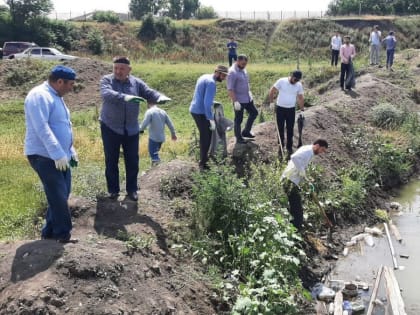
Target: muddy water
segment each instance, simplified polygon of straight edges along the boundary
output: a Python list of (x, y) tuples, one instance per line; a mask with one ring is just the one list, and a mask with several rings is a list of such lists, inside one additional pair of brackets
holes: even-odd
[[(420, 315), (420, 180), (416, 180), (409, 184), (401, 190), (398, 197), (393, 200), (403, 205), (403, 210), (400, 214), (394, 213), (392, 217), (394, 222), (398, 228), (403, 239), (401, 243), (397, 242), (391, 232), (391, 238), (397, 257), (398, 265), (404, 267), (394, 271), (401, 289), (406, 311), (408, 315)], [(375, 244), (374, 247), (370, 247), (363, 242), (359, 242), (358, 245), (351, 247), (348, 256), (340, 258), (335, 268), (330, 275), (330, 279), (335, 279), (349, 281), (353, 281), (357, 279), (369, 283), (369, 291), (365, 292), (359, 290), (359, 295), (358, 300), (363, 302), (367, 308), (374, 283), (377, 271), (380, 265), (393, 267), (393, 262), (385, 232), (383, 237), (374, 237)], [(384, 302), (384, 306), (375, 306), (373, 314), (376, 315), (392, 314), (386, 296), (386, 292), (383, 278), (381, 279), (378, 298)], [(408, 256), (408, 259), (400, 257), (399, 255)], [(384, 229), (383, 225), (378, 225), (379, 228)]]

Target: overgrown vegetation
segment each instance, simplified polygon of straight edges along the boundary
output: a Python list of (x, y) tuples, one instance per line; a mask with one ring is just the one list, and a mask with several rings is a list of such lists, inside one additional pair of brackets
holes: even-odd
[[(205, 173), (197, 173), (193, 193), (195, 204), (193, 215), (193, 227), (196, 234), (195, 255), (207, 264), (219, 266), (223, 273), (228, 274), (227, 280), (222, 284), (225, 302), (233, 303), (233, 314), (293, 314), (297, 312), (296, 297), (302, 289), (298, 276), (299, 266), (304, 255), (299, 249), (299, 238), (289, 223), (285, 200), (278, 183), (279, 176), (282, 168), (278, 164), (256, 168), (254, 174), (249, 180), (249, 185), (235, 174), (230, 166), (218, 166)], [(239, 295), (235, 301), (234, 295)]]

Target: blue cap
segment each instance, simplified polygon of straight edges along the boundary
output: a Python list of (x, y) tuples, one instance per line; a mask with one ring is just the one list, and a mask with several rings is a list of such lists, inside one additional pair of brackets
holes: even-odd
[(74, 70), (72, 68), (60, 65), (56, 65), (51, 71), (51, 74), (55, 76), (60, 79), (71, 80), (75, 80), (76, 76), (76, 74)]

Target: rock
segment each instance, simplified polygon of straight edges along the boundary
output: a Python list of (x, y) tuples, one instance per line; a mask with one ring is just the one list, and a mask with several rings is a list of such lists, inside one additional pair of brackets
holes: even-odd
[(158, 275), (162, 275), (161, 274), (160, 264), (157, 262), (155, 262), (150, 268), (151, 271)]
[(368, 234), (369, 235), (365, 235), (364, 240), (367, 245), (371, 247), (372, 247), (376, 244), (375, 243), (373, 239), (372, 235)]
[(63, 307), (61, 306), (65, 305), (65, 303), (62, 299), (55, 298), (51, 299), (50, 303), (48, 303), (58, 308)]
[(383, 233), (382, 230), (376, 227), (371, 228), (367, 227), (364, 230), (365, 233), (368, 233), (375, 236), (382, 236)]

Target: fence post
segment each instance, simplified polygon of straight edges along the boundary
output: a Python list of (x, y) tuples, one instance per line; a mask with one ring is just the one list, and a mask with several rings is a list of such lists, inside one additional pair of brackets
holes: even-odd
[(256, 18), (255, 9), (253, 13), (254, 19), (255, 21)]
[(242, 20), (242, 12), (240, 10), (239, 14), (240, 12), (240, 20)]
[(308, 9), (308, 19), (310, 17), (310, 13)]
[(280, 13), (280, 19), (282, 22), (283, 18), (283, 13), (284, 12), (280, 11), (281, 15)]
[(69, 16), (70, 21), (71, 19), (71, 11), (70, 9)]
[(294, 12), (294, 17), (296, 20), (297, 15), (296, 14), (296, 9)]
[(321, 20), (323, 17), (323, 11), (321, 11)]

